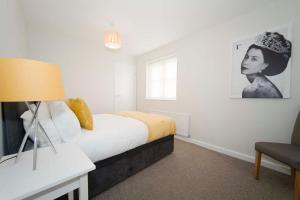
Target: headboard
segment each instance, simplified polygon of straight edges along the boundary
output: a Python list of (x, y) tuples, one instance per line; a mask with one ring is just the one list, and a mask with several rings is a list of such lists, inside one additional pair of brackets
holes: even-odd
[[(20, 103), (1, 103), (2, 109), (3, 132), (4, 148), (4, 154), (7, 155), (15, 153), (17, 153), (22, 141), (25, 134), (25, 131), (23, 127), (23, 121), (20, 117), (27, 109), (26, 104), (22, 102)], [(26, 147), (31, 146), (31, 142), (27, 142)]]

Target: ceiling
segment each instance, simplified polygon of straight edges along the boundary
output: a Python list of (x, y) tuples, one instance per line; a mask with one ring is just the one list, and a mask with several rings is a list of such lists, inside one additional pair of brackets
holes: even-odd
[(120, 31), (122, 39), (122, 51), (132, 55), (139, 55), (186, 36), (194, 32), (229, 20), (243, 14), (250, 12), (255, 9), (274, 0), (19, 0), (23, 9), (27, 25), (31, 28), (39, 29), (52, 30), (76, 37), (80, 37), (86, 39), (102, 44), (102, 38), (104, 30), (111, 28), (113, 23), (114, 28)]

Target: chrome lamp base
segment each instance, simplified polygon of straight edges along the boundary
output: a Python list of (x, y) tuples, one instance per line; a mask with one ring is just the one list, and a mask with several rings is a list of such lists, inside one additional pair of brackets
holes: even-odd
[(55, 154), (57, 153), (55, 148), (45, 130), (39, 121), (38, 117), (38, 113), (39, 107), (41, 102), (39, 100), (36, 104), (36, 109), (34, 110), (31, 108), (29, 103), (27, 102), (25, 102), (26, 105), (33, 115), (33, 116), (29, 124), (29, 127), (22, 141), (20, 148), (19, 148), (17, 156), (15, 160), (15, 163), (17, 163), (20, 158), (26, 142), (32, 129), (34, 129), (34, 140), (33, 159), (33, 170), (36, 170), (37, 152), (37, 138), (38, 128), (39, 128), (46, 138), (52, 149)]

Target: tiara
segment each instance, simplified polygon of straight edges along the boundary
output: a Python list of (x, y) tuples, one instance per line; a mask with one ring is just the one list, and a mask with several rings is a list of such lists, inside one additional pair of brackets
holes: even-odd
[(288, 40), (284, 38), (284, 36), (276, 32), (266, 32), (262, 34), (261, 34), (256, 37), (255, 45), (268, 49), (277, 53), (283, 53), (290, 54), (291, 52), (291, 42)]

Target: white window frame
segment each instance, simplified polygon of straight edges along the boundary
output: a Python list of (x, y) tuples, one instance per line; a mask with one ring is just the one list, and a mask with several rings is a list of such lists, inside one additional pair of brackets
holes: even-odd
[[(155, 100), (172, 101), (176, 101), (177, 99), (177, 90), (178, 68), (178, 57), (174, 54), (169, 54), (171, 55), (163, 56), (162, 56), (158, 58), (152, 59), (148, 61), (147, 60), (146, 69), (146, 82), (145, 100)], [(149, 76), (149, 69), (151, 64), (165, 60), (172, 59), (172, 58), (176, 58), (177, 59), (176, 74), (176, 93), (175, 98), (169, 98), (157, 97), (159, 98), (148, 97), (149, 85), (148, 85), (150, 77)]]

